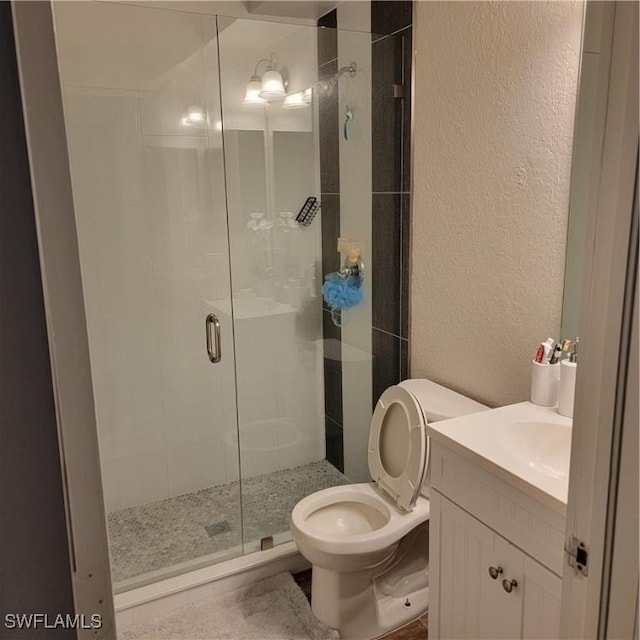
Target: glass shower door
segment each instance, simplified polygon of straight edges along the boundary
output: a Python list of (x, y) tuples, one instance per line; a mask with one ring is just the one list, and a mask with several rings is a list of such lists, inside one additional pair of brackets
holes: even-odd
[[(216, 17), (111, 3), (56, 3), (54, 9), (87, 319), (113, 580), (118, 591), (242, 554), (242, 539), (233, 334), (230, 310), (230, 275), (219, 91)], [(206, 330), (210, 330), (211, 350), (216, 351), (216, 323), (211, 314), (219, 321), (221, 359), (216, 364), (208, 357)]]
[[(370, 245), (370, 181), (364, 180), (362, 147), (371, 137), (364, 96), (370, 101), (370, 34), (344, 37), (346, 64), (358, 57), (359, 83), (346, 84), (338, 106), (338, 61), (319, 66), (317, 28), (217, 16), (117, 3), (56, 2), (53, 6), (78, 235), (113, 578), (117, 592), (287, 541), (291, 508), (304, 496), (329, 486), (365, 479), (366, 447), (371, 391), (370, 306), (364, 303), (338, 341), (322, 304), (323, 252), (326, 272), (339, 268), (336, 240), (341, 233)], [(356, 104), (356, 115), (340, 152), (353, 172), (344, 179), (341, 195), (320, 182), (319, 96), (331, 96), (336, 114)], [(324, 386), (329, 379), (345, 409), (344, 441), (333, 447)], [(305, 227), (295, 218), (308, 198), (322, 198), (326, 206)], [(255, 76), (275, 82), (267, 102), (257, 94)], [(328, 217), (339, 195), (350, 215)], [(348, 376), (337, 372), (343, 349)], [(278, 73), (286, 91), (279, 98)]]
[[(320, 198), (320, 162), (318, 132), (318, 111), (314, 93), (318, 78), (316, 28), (218, 16), (224, 144), (232, 278), (232, 303), (236, 354), (238, 415), (242, 485), (244, 551), (248, 552), (290, 540), (289, 513), (298, 500), (322, 488), (348, 481), (326, 458), (323, 373), (321, 212), (306, 227), (295, 220), (308, 197)], [(271, 74), (276, 93), (286, 85), (286, 96), (260, 98), (261, 81)]]

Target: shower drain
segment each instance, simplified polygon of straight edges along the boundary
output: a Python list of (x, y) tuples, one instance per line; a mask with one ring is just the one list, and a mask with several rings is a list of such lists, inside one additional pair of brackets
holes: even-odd
[(224, 520), (213, 524), (205, 525), (204, 528), (209, 536), (210, 537), (214, 537), (223, 533), (231, 531), (231, 527), (228, 521)]

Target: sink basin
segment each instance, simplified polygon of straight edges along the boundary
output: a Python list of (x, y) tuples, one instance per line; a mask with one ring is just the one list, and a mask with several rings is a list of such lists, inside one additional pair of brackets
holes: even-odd
[(509, 454), (523, 464), (545, 475), (556, 478), (567, 478), (569, 471), (571, 440), (571, 427), (552, 423), (532, 421), (524, 421), (504, 425), (498, 432), (498, 442), (505, 452)]

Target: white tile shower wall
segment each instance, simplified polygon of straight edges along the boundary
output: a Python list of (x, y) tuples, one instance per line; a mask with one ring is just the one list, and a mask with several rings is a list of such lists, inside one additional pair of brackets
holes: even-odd
[[(233, 352), (228, 325), (224, 341), (225, 359), (214, 368), (204, 353), (204, 320), (207, 300), (229, 297), (224, 190), (217, 75), (215, 18), (116, 5), (62, 2), (54, 5), (79, 239), (106, 503), (110, 511), (238, 479), (237, 444), (234, 457), (221, 444), (230, 425), (234, 427)], [(210, 128), (183, 127), (181, 121), (191, 104), (209, 110)]]
[[(281, 303), (270, 296), (259, 298), (250, 272), (247, 284), (254, 285), (248, 297), (236, 296), (234, 321), (237, 370), (243, 372), (238, 376), (237, 387), (243, 476), (248, 477), (321, 459), (325, 451), (318, 436), (321, 413), (321, 402), (317, 391), (320, 384), (320, 352), (316, 338), (319, 332), (320, 300), (310, 296), (312, 282), (300, 287), (302, 296), (299, 307), (294, 300), (288, 299)], [(306, 268), (308, 260), (315, 271), (314, 245), (316, 241), (314, 230), (284, 233), (276, 227), (268, 236), (268, 245), (273, 251), (274, 258), (273, 269), (278, 269), (276, 252), (280, 251), (285, 264), (292, 268)], [(231, 322), (228, 309), (218, 309), (218, 316)], [(250, 265), (255, 257), (248, 252), (245, 258)], [(238, 238), (233, 253), (241, 250)], [(228, 432), (227, 441), (233, 436)]]
[[(362, 452), (367, 450), (371, 414), (370, 399), (372, 395), (372, 372), (370, 359), (350, 359), (349, 354), (354, 348), (367, 354), (372, 352), (371, 334), (372, 318), (370, 281), (366, 279), (371, 272), (372, 151), (371, 134), (372, 119), (371, 90), (371, 37), (367, 29), (364, 33), (338, 31), (338, 68), (356, 61), (358, 69), (355, 79), (346, 74), (339, 79), (339, 118), (343, 115), (348, 104), (354, 115), (350, 124), (348, 142), (341, 134), (339, 143), (340, 165), (340, 209), (341, 235), (360, 244), (365, 265), (364, 298), (363, 303), (343, 313), (342, 342), (342, 387), (344, 443), (344, 474), (354, 482), (369, 480), (367, 461)], [(338, 29), (344, 21), (348, 25), (370, 25), (370, 2), (356, 2), (343, 9), (338, 5), (337, 13)]]
[[(320, 227), (317, 223), (304, 230), (283, 227), (280, 211), (297, 212), (307, 196), (317, 194), (319, 181), (313, 109), (283, 110), (276, 102), (263, 110), (242, 105), (244, 90), (257, 61), (273, 52), (288, 76), (290, 93), (311, 86), (317, 77), (315, 29), (239, 20), (224, 26), (220, 38), (225, 147), (234, 302), (235, 347), (238, 376), (237, 387), (242, 473), (245, 478), (323, 459), (324, 449), (321, 395), (322, 387), (321, 354), (317, 339), (320, 333)], [(255, 231), (246, 227), (252, 213), (258, 212), (273, 223), (272, 229)], [(227, 318), (230, 310), (220, 309), (220, 313)], [(231, 456), (234, 448), (229, 444), (226, 455)]]
[[(316, 166), (314, 148), (310, 148), (300, 162), (287, 163), (288, 189), (284, 193), (276, 188), (275, 198), (268, 197), (273, 189), (268, 183), (268, 167), (270, 162), (277, 166), (288, 159), (288, 154), (274, 154), (274, 138), (281, 132), (313, 132), (312, 109), (284, 110), (275, 102), (268, 109), (252, 108), (242, 104), (246, 84), (258, 61), (274, 52), (288, 79), (291, 92), (311, 86), (316, 75), (315, 29), (295, 27), (288, 25), (242, 20), (230, 21), (221, 17), (220, 49), (224, 108), (225, 153), (229, 199), (229, 212), (232, 252), (234, 290), (255, 289), (268, 284), (257, 280), (277, 261), (282, 238), (275, 219), (274, 231), (267, 233), (255, 233), (246, 228), (250, 213), (261, 212), (276, 219), (279, 210), (294, 210), (301, 205), (299, 189), (308, 194), (315, 192)], [(306, 142), (297, 144), (297, 148), (306, 150)], [(312, 245), (309, 252), (312, 262), (315, 251)], [(306, 234), (305, 245), (311, 234)], [(265, 289), (262, 294), (271, 293)]]
[(367, 33), (371, 33), (371, 10), (370, 3), (359, 0), (345, 0), (339, 3), (337, 18), (338, 24), (338, 28), (353, 31), (358, 31)]
[[(290, 27), (290, 33), (275, 46), (274, 51), (278, 59), (286, 70), (287, 88), (288, 93), (295, 93), (310, 87), (315, 83), (317, 76), (317, 58), (316, 27)], [(285, 111), (282, 115), (291, 115)]]
[[(290, 131), (310, 131), (311, 122), (307, 115), (310, 110), (280, 110), (275, 102), (267, 110), (249, 107), (242, 103), (247, 83), (253, 73), (258, 62), (274, 53), (288, 83), (287, 89), (290, 94), (312, 86), (316, 78), (315, 29), (310, 27), (298, 27), (270, 22), (263, 22), (252, 20), (232, 20), (221, 16), (220, 54), (223, 71), (224, 121), (226, 130), (265, 130), (265, 113), (268, 113), (272, 129)], [(265, 68), (264, 62), (258, 69), (260, 74)]]

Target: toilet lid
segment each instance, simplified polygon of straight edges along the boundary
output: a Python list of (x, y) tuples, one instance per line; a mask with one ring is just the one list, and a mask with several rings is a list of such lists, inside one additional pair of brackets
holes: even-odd
[(405, 388), (398, 386), (392, 386), (385, 390), (378, 401), (372, 418), (369, 438), (368, 453), (369, 469), (373, 479), (395, 502), (400, 509), (407, 511), (412, 509), (419, 494), (426, 470), (428, 458), (428, 443), (425, 432), (425, 421), (423, 413), (415, 396)]

